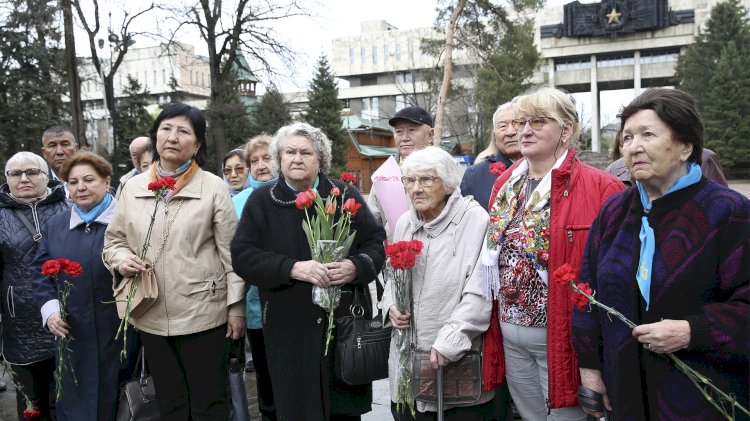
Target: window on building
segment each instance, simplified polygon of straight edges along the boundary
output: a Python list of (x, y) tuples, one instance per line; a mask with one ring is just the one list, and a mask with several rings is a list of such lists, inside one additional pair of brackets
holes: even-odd
[(162, 77), (162, 84), (166, 84), (167, 83), (166, 78), (166, 70), (162, 69), (162, 73), (161, 71)]
[(406, 83), (412, 83), (413, 81), (413, 74), (410, 72), (408, 72), (403, 75), (405, 84)]
[(143, 88), (148, 87), (148, 72), (146, 71), (144, 71), (143, 76)]
[(414, 58), (413, 55), (414, 50), (413, 45), (413, 41), (409, 39), (407, 47), (408, 49), (408, 57), (409, 59), (413, 59)]
[(354, 48), (349, 48), (349, 59), (350, 65), (356, 64), (355, 63), (355, 55)]
[(360, 61), (362, 65), (366, 64), (366, 49), (363, 47), (362, 47), (360, 52), (361, 56), (361, 61)]
[(395, 98), (395, 110), (396, 112), (406, 107), (406, 99), (405, 95), (396, 95)]
[(377, 65), (377, 47), (372, 47), (372, 63), (373, 65)]
[(396, 59), (399, 60), (401, 59), (401, 45), (397, 43), (395, 47), (395, 51)]
[(206, 86), (205, 81), (205, 73), (201, 73), (201, 86), (205, 87)]
[(378, 119), (379, 115), (378, 106), (378, 97), (373, 97), (371, 98), (362, 98), (361, 101), (362, 109), (361, 114), (362, 118), (369, 119), (369, 120)]
[(368, 76), (364, 77), (360, 77), (360, 86), (373, 86), (377, 85), (377, 77), (375, 76)]
[(402, 73), (396, 73), (395, 78), (395, 83), (398, 84), (403, 84), (404, 80), (404, 74)]
[(383, 50), (383, 62), (385, 63), (388, 61), (389, 51), (388, 45), (384, 45)]
[(194, 71), (190, 70), (190, 84), (193, 85), (193, 72)]
[(350, 99), (343, 99), (341, 100), (342, 104), (342, 109), (347, 110), (351, 109), (350, 108)]

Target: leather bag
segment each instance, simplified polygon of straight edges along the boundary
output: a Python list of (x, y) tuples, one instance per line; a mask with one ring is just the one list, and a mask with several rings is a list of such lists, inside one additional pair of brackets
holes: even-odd
[[(138, 284), (136, 291), (131, 304), (130, 317), (138, 317), (145, 313), (156, 301), (158, 297), (158, 288), (153, 266), (147, 264), (147, 270), (141, 273), (140, 279), (137, 280)], [(114, 296), (118, 312), (118, 316), (122, 319), (124, 316), (127, 304), (127, 299), (132, 283), (136, 281), (135, 277), (124, 279), (114, 290)]]
[(136, 378), (127, 382), (123, 385), (120, 393), (116, 421), (160, 421), (160, 416), (157, 404), (155, 398), (156, 395), (152, 377), (147, 372), (145, 362), (144, 348), (141, 348), (138, 359), (140, 363), (140, 373), (138, 373)]
[[(477, 351), (471, 350), (466, 352), (462, 358), (455, 362), (446, 365), (443, 369), (443, 403), (454, 405), (475, 403), (481, 398), (481, 354)], [(430, 351), (415, 350), (413, 355), (412, 376), (411, 386), (412, 394), (417, 401), (434, 404), (438, 403), (437, 390), (437, 372), (430, 364)]]
[(351, 315), (340, 317), (336, 322), (337, 335), (336, 337), (335, 374), (338, 379), (351, 386), (366, 384), (388, 377), (388, 359), (390, 348), (391, 328), (384, 328), (382, 320), (382, 309), (379, 309), (378, 314), (373, 318), (365, 317), (365, 308), (361, 305), (360, 294), (366, 293), (362, 287), (356, 286), (354, 293), (354, 302), (350, 309)]

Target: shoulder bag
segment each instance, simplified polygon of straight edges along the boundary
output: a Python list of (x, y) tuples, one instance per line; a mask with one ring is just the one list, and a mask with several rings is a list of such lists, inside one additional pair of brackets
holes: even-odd
[(160, 416), (155, 396), (156, 395), (152, 377), (147, 372), (145, 362), (145, 354), (143, 346), (138, 357), (137, 367), (140, 362), (140, 372), (135, 379), (129, 381), (124, 384), (121, 390), (118, 405), (116, 421), (160, 421)]
[(378, 314), (373, 318), (365, 317), (365, 308), (361, 304), (361, 294), (369, 293), (364, 287), (355, 286), (353, 305), (349, 308), (351, 315), (340, 317), (336, 322), (337, 334), (336, 339), (335, 372), (336, 377), (351, 386), (366, 384), (388, 377), (388, 359), (390, 348), (391, 328), (384, 328), (382, 320), (382, 309), (378, 309)]
[[(136, 318), (144, 314), (156, 301), (158, 297), (158, 286), (156, 277), (154, 271), (154, 266), (160, 256), (168, 236), (171, 227), (184, 201), (180, 200), (177, 209), (168, 223), (155, 257), (150, 265), (146, 262), (147, 269), (140, 274), (139, 283), (137, 287), (131, 303), (130, 316)], [(131, 284), (136, 281), (136, 277), (132, 277), (123, 279), (116, 287), (113, 288), (115, 300), (119, 317), (123, 318), (125, 313), (129, 292), (130, 294)]]

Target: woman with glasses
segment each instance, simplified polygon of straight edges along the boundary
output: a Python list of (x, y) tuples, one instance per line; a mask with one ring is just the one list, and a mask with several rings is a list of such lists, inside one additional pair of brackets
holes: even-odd
[(6, 164), (5, 173), (7, 182), (0, 187), (0, 291), (2, 322), (2, 357), (13, 368), (15, 385), (22, 393), (16, 393), (18, 420), (24, 420), (22, 412), (25, 408), (24, 393), (33, 405), (38, 405), (42, 420), (49, 420), (53, 411), (54, 398), (49, 391), (54, 390), (55, 346), (54, 336), (50, 335), (39, 322), (39, 308), (33, 298), (31, 279), (32, 273), (31, 265), (41, 237), (40, 233), (51, 217), (69, 210), (61, 182), (48, 179), (48, 165), (42, 157), (30, 152), (19, 152), (11, 157)]
[[(515, 114), (512, 124), (519, 134), (523, 158), (496, 180), (491, 198), (490, 221), (482, 252), (484, 289), (494, 301), (491, 325), (485, 340), (485, 367), (493, 373), (494, 381), (501, 381), (503, 369), (514, 402), (523, 419), (584, 420), (587, 416), (578, 405), (577, 390), (580, 380), (575, 354), (571, 343), (572, 289), (555, 285), (550, 275), (566, 262), (579, 270), (589, 229), (606, 198), (625, 188), (615, 177), (581, 162), (576, 156), (573, 144), (579, 137), (581, 127), (574, 104), (568, 95), (556, 89), (543, 87), (518, 97), (514, 100)], [(504, 351), (504, 362), (500, 357)]]
[[(430, 361), (434, 369), (456, 361), (468, 350), (481, 350), (482, 333), (487, 329), (490, 317), (491, 303), (482, 298), (481, 283), (481, 270), (478, 260), (488, 220), (487, 213), (481, 205), (470, 197), (462, 197), (459, 187), (461, 179), (460, 169), (448, 153), (437, 147), (429, 147), (411, 153), (401, 165), (402, 179), (412, 206), (410, 210), (400, 217), (394, 231), (394, 242), (416, 240), (423, 242), (423, 253), (418, 255), (412, 271), (412, 303), (410, 312), (401, 313), (395, 303), (393, 282), (386, 283), (382, 304), (394, 329), (393, 336), (397, 334), (395, 329), (410, 329), (417, 350), (430, 352)], [(389, 378), (392, 401), (391, 410), (395, 420), (425, 420), (436, 419), (437, 405), (417, 400), (415, 419), (404, 404), (399, 412), (397, 402), (399, 377), (397, 367), (399, 356), (396, 339), (392, 339), (389, 360)], [(469, 404), (445, 406), (445, 420), (494, 420), (493, 391), (485, 389), (476, 401)]]
[[(109, 192), (113, 167), (103, 157), (87, 152), (82, 152), (68, 158), (63, 164), (59, 176), (67, 182), (70, 197), (74, 203), (73, 208), (51, 218), (45, 226), (33, 266), (34, 270), (32, 281), (35, 299), (41, 311), (41, 321), (53, 336), (72, 338), (68, 346), (72, 372), (63, 373), (61, 397), (56, 403), (57, 421), (115, 419), (121, 382), (126, 381), (133, 373), (135, 336), (132, 330), (127, 334), (130, 359), (121, 360), (119, 354), (123, 347), (122, 339), (114, 340), (119, 323), (116, 307), (112, 301), (111, 275), (101, 260), (105, 231), (115, 212), (117, 201)], [(65, 304), (66, 322), (61, 319), (61, 302), (57, 299), (62, 279), (43, 275), (40, 268), (48, 259), (68, 259), (82, 265), (82, 275), (71, 279), (72, 285)]]
[(230, 195), (233, 197), (250, 186), (248, 166), (245, 159), (245, 150), (237, 148), (231, 151), (226, 154), (223, 160), (223, 178), (225, 182), (229, 187)]

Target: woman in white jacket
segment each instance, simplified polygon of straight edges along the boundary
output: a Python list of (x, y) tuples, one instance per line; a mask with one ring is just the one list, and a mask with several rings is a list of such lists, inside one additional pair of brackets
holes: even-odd
[[(430, 351), (431, 364), (436, 368), (458, 360), (470, 349), (479, 350), (481, 346), (481, 334), (488, 328), (492, 304), (482, 298), (481, 269), (478, 261), (488, 221), (488, 215), (481, 205), (470, 197), (462, 197), (458, 188), (461, 178), (460, 170), (449, 154), (437, 147), (429, 147), (411, 154), (402, 164), (402, 178), (412, 205), (410, 211), (401, 216), (396, 226), (393, 241), (418, 240), (424, 244), (412, 270), (412, 314), (401, 314), (396, 307), (391, 283), (386, 284), (382, 308), (388, 309), (389, 319), (395, 329), (407, 329), (411, 324), (416, 350)], [(445, 420), (488, 420), (492, 414), (492, 392), (483, 392), (478, 401), (464, 406), (445, 406)], [(398, 377), (396, 341), (392, 339), (389, 360), (389, 376), (392, 400), (396, 398)], [(416, 420), (435, 419), (436, 405), (417, 401)], [(411, 412), (402, 406), (400, 412), (392, 401), (392, 413), (396, 420), (412, 420)]]

